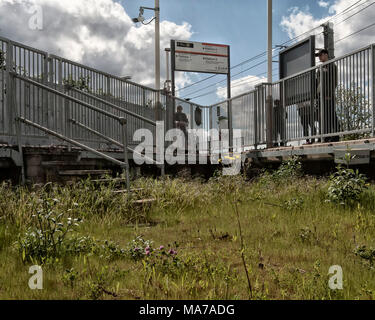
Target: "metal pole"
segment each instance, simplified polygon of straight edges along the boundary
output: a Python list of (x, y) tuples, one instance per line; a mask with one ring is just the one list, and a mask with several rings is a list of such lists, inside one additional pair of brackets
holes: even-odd
[(372, 44), (371, 47), (371, 80), (372, 86), (370, 87), (372, 91), (372, 137), (375, 137), (375, 44)]
[(267, 148), (271, 148), (273, 146), (272, 139), (272, 80), (273, 82), (272, 75), (272, 39), (273, 35), (272, 24), (272, 15), (273, 17), (272, 8), (272, 0), (268, 0), (268, 76), (267, 80), (268, 84), (267, 86), (266, 113), (266, 119), (267, 133), (266, 138), (267, 144)]
[(160, 13), (159, 0), (155, 0), (155, 88), (156, 90), (160, 90)]
[(170, 48), (165, 48), (166, 56), (166, 80), (168, 84), (170, 80), (170, 65), (169, 61), (170, 61), (169, 57), (171, 50)]
[(273, 35), (272, 24), (272, 15), (273, 17), (272, 8), (272, 0), (268, 0), (268, 77), (267, 79), (268, 83), (272, 83), (273, 79), (272, 78), (272, 46), (273, 38), (272, 40)]
[(23, 153), (22, 132), (21, 122), (18, 120), (19, 114), (18, 110), (18, 106), (16, 102), (16, 79), (13, 74), (10, 73), (9, 76), (10, 81), (9, 82), (9, 96), (11, 104), (14, 108), (16, 136), (17, 138), (18, 151), (22, 162), (21, 169), (21, 181), (23, 185), (24, 185), (26, 181), (25, 172), (25, 166)]
[(320, 84), (320, 122), (319, 127), (321, 139), (321, 143), (324, 143), (324, 139), (323, 135), (326, 133), (324, 127), (325, 129), (325, 121), (324, 116), (325, 116), (323, 112), (324, 112), (324, 99), (323, 90), (325, 83), (324, 84), (323, 68), (321, 64), (319, 71), (320, 73), (320, 80), (319, 78)]
[(229, 140), (229, 152), (232, 152), (233, 150), (232, 148), (234, 144), (233, 137), (233, 118), (232, 109), (231, 90), (231, 75), (230, 52), (230, 48), (228, 45), (228, 65), (227, 84), (227, 95), (228, 103), (227, 108), (228, 108), (227, 112), (228, 116), (228, 120)]
[[(158, 112), (159, 107), (161, 110), (160, 101), (160, 7), (159, 0), (155, 0), (155, 88), (157, 91), (157, 95), (156, 112)], [(161, 174), (163, 177), (165, 173), (164, 160), (161, 166)], [(156, 118), (156, 121), (161, 120), (163, 119), (159, 119), (159, 113)], [(164, 149), (163, 147), (163, 151), (164, 153)]]
[[(11, 72), (13, 72), (13, 45), (10, 41), (8, 42), (7, 42), (6, 63), (6, 74), (7, 88), (12, 86), (11, 85), (12, 79), (14, 77), (11, 77)], [(9, 125), (9, 131), (8, 131), (10, 135), (13, 135), (14, 131), (14, 109), (13, 105), (16, 103), (12, 103), (12, 93), (9, 89), (9, 91), (6, 95), (7, 103), (7, 110)]]
[(129, 166), (128, 149), (128, 145), (127, 126), (127, 119), (125, 118), (121, 118), (120, 121), (122, 128), (123, 141), (124, 155), (124, 159), (126, 174), (127, 191), (129, 196), (130, 196), (130, 181)]

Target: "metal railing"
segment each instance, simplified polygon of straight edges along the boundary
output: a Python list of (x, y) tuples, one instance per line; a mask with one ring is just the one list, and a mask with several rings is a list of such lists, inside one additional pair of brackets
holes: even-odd
[[(174, 115), (177, 106), (181, 106), (189, 121), (189, 129), (201, 129), (205, 133), (203, 140), (209, 145), (211, 129), (240, 129), (242, 133), (241, 140), (244, 147), (257, 148), (266, 145), (282, 145), (309, 140), (337, 137), (352, 138), (375, 137), (374, 88), (375, 66), (375, 45), (371, 45), (300, 73), (270, 84), (265, 83), (257, 86), (254, 90), (210, 106), (203, 106), (183, 100), (98, 70), (0, 37), (0, 142), (15, 144), (21, 139), (24, 145), (59, 144), (61, 139), (30, 124), (17, 127), (16, 116), (96, 150), (111, 150), (113, 146), (121, 148), (126, 134), (128, 147), (139, 143), (132, 138), (137, 129), (148, 129), (154, 133), (156, 121), (164, 121), (166, 130), (175, 127)], [(14, 98), (10, 97), (12, 76), (17, 79), (13, 89)], [(128, 120), (125, 133), (119, 118)], [(70, 145), (69, 141), (64, 140), (63, 144)]]
[[(23, 139), (25, 129), (30, 127), (66, 142), (70, 144), (92, 153), (102, 158), (121, 166), (125, 170), (128, 193), (130, 192), (130, 186), (129, 157), (128, 152), (132, 151), (128, 146), (127, 119), (104, 110), (85, 102), (79, 100), (47, 86), (34, 80), (18, 74), (14, 72), (9, 72), (9, 82), (11, 94), (11, 97), (10, 101), (15, 108), (15, 122), (16, 128), (17, 144), (19, 147), (19, 151), (22, 155), (22, 148), (24, 144)], [(86, 108), (91, 111), (99, 114), (103, 117), (106, 117), (117, 121), (121, 127), (122, 139), (121, 138), (122, 143), (116, 142), (122, 147), (124, 154), (124, 161), (120, 161), (82, 143), (63, 134), (50, 129), (46, 126), (41, 125), (34, 120), (30, 120), (22, 106), (23, 106), (22, 102), (17, 100), (17, 92), (26, 86), (32, 91), (37, 90), (42, 90), (44, 93), (51, 94), (55, 97), (64, 99), (65, 106), (74, 103)], [(72, 123), (78, 123), (73, 119), (69, 118), (65, 118), (65, 121)], [(25, 181), (25, 175), (24, 168), (22, 168), (22, 180)], [(22, 127), (21, 123), (27, 125)], [(88, 126), (86, 129), (91, 130)], [(112, 143), (116, 141), (113, 139)]]
[[(275, 146), (287, 145), (287, 143), (310, 141), (337, 141), (339, 137), (346, 139), (356, 139), (370, 137), (375, 137), (375, 121), (374, 107), (375, 95), (374, 91), (375, 63), (375, 45), (371, 45), (314, 67), (271, 84), (264, 83), (249, 92), (211, 106), (211, 119), (213, 128), (219, 120), (214, 111), (220, 109), (217, 114), (223, 115), (223, 119), (227, 118), (228, 106), (230, 102), (232, 110), (232, 123), (223, 123), (222, 127), (230, 129), (241, 129), (243, 133), (244, 145), (253, 148), (270, 143)], [(267, 139), (267, 131), (271, 131), (273, 137)], [(272, 103), (271, 111), (267, 111), (268, 102)], [(267, 116), (269, 120), (267, 125)]]

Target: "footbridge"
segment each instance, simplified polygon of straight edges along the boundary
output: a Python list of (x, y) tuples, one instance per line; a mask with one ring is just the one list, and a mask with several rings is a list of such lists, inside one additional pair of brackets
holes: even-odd
[[(0, 170), (3, 178), (13, 177), (18, 172), (21, 181), (43, 182), (66, 176), (100, 175), (111, 170), (124, 171), (129, 187), (130, 171), (138, 172), (133, 156), (139, 155), (135, 149), (140, 143), (134, 134), (138, 129), (147, 129), (153, 133), (152, 153), (143, 156), (148, 164), (162, 174), (173, 169), (158, 158), (157, 135), (157, 125), (162, 121), (164, 133), (175, 127), (174, 117), (177, 106), (181, 106), (188, 119), (188, 129), (200, 129), (203, 133), (199, 141), (200, 149), (192, 151), (198, 160), (202, 158), (212, 166), (218, 165), (218, 158), (233, 157), (233, 153), (241, 155), (242, 162), (257, 164), (277, 162), (292, 155), (299, 155), (307, 161), (325, 160), (339, 162), (343, 152), (349, 149), (358, 155), (357, 164), (371, 164), (375, 147), (374, 108), (375, 45), (371, 45), (274, 83), (263, 83), (251, 91), (210, 106), (204, 106), (174, 97), (164, 91), (159, 91), (40, 50), (0, 37)], [(232, 138), (229, 144), (220, 143), (225, 129)], [(212, 128), (219, 132), (219, 142), (212, 135)], [(184, 154), (183, 158), (189, 165), (188, 156)], [(163, 144), (162, 150), (163, 155), (167, 145)]]

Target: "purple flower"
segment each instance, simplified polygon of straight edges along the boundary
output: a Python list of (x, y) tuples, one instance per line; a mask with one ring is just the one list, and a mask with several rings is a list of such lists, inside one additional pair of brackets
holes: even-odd
[(135, 248), (134, 251), (137, 252), (139, 251), (139, 248)]
[(159, 250), (163, 250), (164, 248), (164, 246), (162, 244), (159, 249)]
[(150, 251), (151, 249), (148, 245), (145, 249), (145, 251)]
[(174, 250), (172, 249), (171, 249), (170, 251), (169, 249), (169, 254), (174, 255), (178, 253)]
[(145, 255), (146, 254), (148, 257), (150, 255), (150, 251), (146, 251)]

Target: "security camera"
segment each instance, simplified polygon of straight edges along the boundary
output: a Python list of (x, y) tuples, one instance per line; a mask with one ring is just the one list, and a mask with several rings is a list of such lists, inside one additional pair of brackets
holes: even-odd
[(138, 18), (134, 18), (131, 20), (135, 23), (136, 23), (140, 22), (143, 23), (145, 19), (143, 16), (144, 12), (144, 8), (142, 6), (140, 9)]
[(134, 18), (131, 20), (135, 23), (142, 22), (140, 23), (144, 22), (145, 19), (141, 14), (137, 17), (139, 18)]

